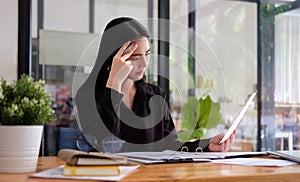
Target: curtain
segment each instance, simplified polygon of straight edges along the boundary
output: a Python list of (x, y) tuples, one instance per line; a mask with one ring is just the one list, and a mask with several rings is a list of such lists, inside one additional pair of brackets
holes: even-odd
[(296, 104), (300, 104), (300, 41), (300, 15), (298, 10), (298, 13), (292, 12), (286, 13), (275, 17), (275, 103)]

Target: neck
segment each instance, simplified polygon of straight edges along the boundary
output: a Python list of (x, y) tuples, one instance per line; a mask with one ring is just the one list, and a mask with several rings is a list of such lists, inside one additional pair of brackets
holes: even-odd
[(132, 109), (134, 100), (134, 97), (136, 92), (136, 88), (134, 84), (134, 81), (130, 79), (128, 79), (124, 82), (123, 82), (121, 90), (124, 95), (123, 99), (122, 99), (125, 104), (126, 105), (131, 109)]
[(130, 79), (126, 79), (123, 83), (121, 89), (122, 93), (127, 94), (128, 94), (134, 85), (134, 81)]

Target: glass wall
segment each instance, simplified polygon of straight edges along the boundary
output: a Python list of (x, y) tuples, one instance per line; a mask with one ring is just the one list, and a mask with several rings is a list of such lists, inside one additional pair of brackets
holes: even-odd
[(262, 77), (261, 78), (261, 85), (262, 89), (261, 94), (261, 115), (262, 137), (261, 150), (288, 150), (299, 149), (299, 74), (299, 42), (299, 1), (262, 3), (260, 9), (261, 17), (260, 16), (261, 23), (260, 25), (261, 29), (261, 58), (260, 68)]
[[(257, 3), (230, 1), (200, 1), (197, 5), (197, 29), (200, 41), (198, 41), (196, 54), (198, 54), (200, 64), (196, 67), (197, 71), (196, 79), (197, 79), (199, 94), (203, 94), (208, 91), (210, 92), (212, 99), (221, 104), (221, 111), (224, 117), (223, 125), (221, 125), (218, 132), (215, 127), (209, 137), (216, 133), (224, 132), (236, 118), (240, 112), (251, 94), (258, 89), (257, 86)], [(238, 129), (237, 139), (233, 150), (256, 150), (257, 116), (257, 111), (256, 102), (253, 102), (243, 118)]]
[[(232, 151), (247, 151), (283, 149), (298, 149), (300, 93), (299, 88), (299, 37), (299, 9), (295, 6), (286, 4), (261, 4), (254, 1), (202, 0), (191, 0), (187, 1), (170, 0), (170, 19), (166, 20), (170, 24), (169, 43), (169, 67), (170, 107), (175, 125), (181, 139), (206, 138), (225, 132), (237, 116), (251, 94), (258, 89), (260, 93), (249, 108), (238, 127), (238, 133)], [(90, 73), (96, 58), (102, 31), (109, 20), (121, 16), (128, 16), (138, 19), (149, 29), (151, 36), (151, 60), (147, 74), (149, 82), (158, 84), (158, 41), (159, 37), (158, 0), (97, 0), (93, 1), (85, 0), (33, 0), (33, 53), (32, 72), (34, 77), (46, 79), (46, 86), (52, 94), (53, 106), (57, 115), (57, 121), (48, 123), (48, 128), (53, 127), (53, 131), (47, 131), (55, 135), (55, 127), (62, 126), (77, 128), (75, 118), (73, 98), (77, 90)], [(185, 117), (194, 109), (185, 109), (196, 101), (202, 108), (209, 107), (211, 112), (203, 119)], [(282, 12), (270, 16), (264, 9), (265, 5), (269, 5), (274, 8), (281, 8)], [(193, 120), (195, 125), (198, 121), (206, 124), (199, 124), (200, 128), (192, 128), (194, 132), (189, 132), (186, 124), (186, 120)], [(49, 140), (46, 144), (46, 150), (45, 155), (55, 155), (54, 143)], [(43, 2), (42, 14), (38, 12), (40, 2)], [(37, 26), (42, 16), (43, 24)], [(90, 2), (95, 2), (91, 9)], [(260, 4), (261, 10), (257, 12)], [(256, 102), (261, 100), (261, 105)], [(200, 109), (199, 115), (203, 114)]]
[(300, 83), (300, 8), (296, 8), (281, 13), (275, 16), (274, 32), (275, 52), (274, 54), (275, 60), (275, 122), (276, 129), (275, 136), (275, 149), (280, 150), (286, 149), (284, 150), (300, 149), (300, 141), (299, 137), (300, 131), (299, 129), (300, 125), (300, 91), (299, 87)]
[[(41, 1), (35, 0), (33, 3), (33, 53), (32, 76), (46, 80), (45, 86), (50, 92), (57, 119), (53, 122), (46, 122), (44, 136), (45, 134), (43, 155), (56, 155), (56, 133), (58, 127), (63, 127), (78, 128), (75, 116), (74, 104), (73, 99), (78, 89), (88, 76), (95, 62), (97, 55), (102, 32), (109, 21), (114, 18), (124, 16), (132, 17), (141, 20), (143, 24), (148, 28), (151, 24), (147, 21), (148, 15), (148, 0), (130, 0), (97, 0), (93, 1), (85, 0), (64, 0), (60, 1), (46, 0)], [(94, 14), (91, 14), (90, 3), (93, 2)], [(42, 20), (42, 27), (38, 27), (37, 20)], [(38, 7), (44, 10), (38, 15)], [(39, 7), (39, 3), (43, 3), (42, 7)], [(94, 22), (90, 21), (93, 15)], [(155, 7), (150, 10), (156, 11)], [(91, 31), (91, 26), (95, 28)]]
[[(199, 0), (195, 1), (171, 1), (170, 10), (170, 43), (170, 80), (171, 98), (170, 102), (175, 122), (178, 126), (179, 133), (189, 130), (185, 124), (189, 118), (184, 116), (189, 112), (184, 109), (189, 105), (188, 95), (198, 99), (210, 97), (216, 108), (210, 103), (203, 103), (202, 107), (211, 107), (211, 112), (208, 118), (209, 123), (202, 125), (205, 121), (198, 116), (198, 125), (204, 126), (204, 130), (198, 129), (198, 133), (194, 132), (189, 139), (200, 137), (205, 138), (211, 137), (217, 134), (224, 133), (235, 119), (251, 94), (257, 90), (257, 3), (242, 2), (236, 1), (218, 1)], [(257, 109), (256, 102), (253, 102), (242, 120), (238, 130), (237, 140), (232, 148), (233, 151), (256, 150), (257, 116)], [(217, 113), (221, 113), (222, 117), (220, 121), (216, 121)]]

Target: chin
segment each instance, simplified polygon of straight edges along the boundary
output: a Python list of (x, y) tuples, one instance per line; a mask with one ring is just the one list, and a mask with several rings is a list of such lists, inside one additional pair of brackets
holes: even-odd
[(130, 79), (134, 81), (137, 81), (142, 79), (143, 78), (143, 74), (142, 76), (137, 76), (127, 77)]
[(144, 77), (141, 77), (134, 79), (134, 81), (138, 81), (142, 79)]

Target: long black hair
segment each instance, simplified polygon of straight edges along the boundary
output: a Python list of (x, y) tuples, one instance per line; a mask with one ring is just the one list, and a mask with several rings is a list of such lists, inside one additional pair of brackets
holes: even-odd
[(149, 34), (147, 30), (141, 23), (136, 20), (132, 18), (126, 17), (120, 17), (122, 18), (117, 18), (110, 21), (106, 26), (104, 31), (99, 49), (98, 55), (96, 63), (102, 65), (98, 73), (96, 82), (95, 87), (95, 92), (96, 96), (100, 96), (106, 85), (108, 79), (113, 58), (119, 50), (122, 45), (128, 41), (133, 41), (144, 37), (149, 38)]
[(96, 100), (101, 97), (105, 89), (106, 85), (108, 79), (113, 58), (123, 44), (129, 41), (133, 41), (144, 37), (149, 38), (149, 35), (147, 30), (141, 23), (136, 20), (132, 18), (122, 17), (111, 20), (106, 26), (102, 36), (97, 58), (92, 70), (88, 77), (78, 90), (75, 97), (76, 110), (77, 112), (76, 117), (77, 123), (82, 132), (91, 145), (95, 147), (99, 150), (103, 150), (100, 146), (95, 144), (93, 137), (100, 141), (103, 138), (111, 135), (110, 131), (104, 128), (107, 128), (102, 121), (101, 117), (98, 113)]

